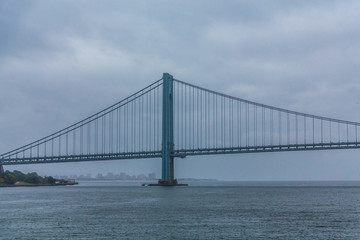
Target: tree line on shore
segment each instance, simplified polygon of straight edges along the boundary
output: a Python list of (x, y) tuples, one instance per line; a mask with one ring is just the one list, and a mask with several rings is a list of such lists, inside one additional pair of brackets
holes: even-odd
[(17, 182), (23, 182), (31, 184), (46, 184), (54, 185), (56, 180), (52, 177), (51, 176), (43, 177), (40, 176), (35, 172), (25, 174), (20, 171), (14, 170), (13, 172), (9, 171), (5, 171), (4, 173), (0, 173), (0, 185), (13, 185)]

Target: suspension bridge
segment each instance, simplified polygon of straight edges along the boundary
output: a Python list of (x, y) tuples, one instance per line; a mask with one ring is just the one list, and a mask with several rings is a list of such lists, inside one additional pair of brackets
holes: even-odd
[(174, 177), (174, 158), (182, 158), (195, 155), (230, 154), (247, 153), (293, 151), (343, 149), (359, 148), (358, 129), (360, 123), (318, 116), (275, 107), (246, 100), (214, 91), (178, 80), (168, 73), (164, 73), (162, 78), (119, 102), (68, 127), (35, 141), (0, 155), (0, 170), (3, 171), (3, 165), (9, 165), (110, 160), (149, 158), (162, 158), (162, 177), (159, 181), (159, 185), (176, 185), (178, 181)]

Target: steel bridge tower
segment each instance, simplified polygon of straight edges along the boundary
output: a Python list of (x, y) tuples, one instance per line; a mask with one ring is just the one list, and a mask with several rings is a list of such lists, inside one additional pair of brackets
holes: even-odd
[(163, 73), (163, 101), (162, 124), (162, 179), (160, 179), (157, 185), (164, 186), (187, 185), (185, 184), (178, 184), (177, 180), (174, 177), (174, 158), (173, 154), (174, 150), (174, 115), (173, 102), (174, 98), (173, 83), (173, 76), (168, 73)]

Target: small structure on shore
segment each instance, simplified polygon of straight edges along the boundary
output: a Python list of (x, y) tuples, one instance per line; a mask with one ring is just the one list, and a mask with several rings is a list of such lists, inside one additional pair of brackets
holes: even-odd
[(55, 179), (55, 184), (53, 185), (75, 185), (79, 183), (74, 180), (76, 179), (66, 179), (68, 180), (62, 179)]

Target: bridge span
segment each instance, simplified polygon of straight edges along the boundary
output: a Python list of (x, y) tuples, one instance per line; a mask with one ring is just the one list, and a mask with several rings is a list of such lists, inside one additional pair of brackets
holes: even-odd
[(0, 171), (4, 171), (2, 165), (8, 165), (110, 160), (149, 158), (162, 158), (162, 178), (159, 182), (165, 185), (172, 185), (176, 183), (174, 176), (174, 158), (183, 158), (196, 155), (231, 154), (245, 153), (345, 149), (360, 148), (360, 143), (358, 139), (358, 128), (360, 123), (309, 114), (275, 107), (224, 94), (178, 80), (168, 73), (164, 73), (162, 78), (124, 99), (78, 122), (45, 137), (0, 155)]

